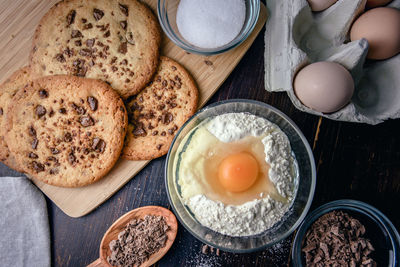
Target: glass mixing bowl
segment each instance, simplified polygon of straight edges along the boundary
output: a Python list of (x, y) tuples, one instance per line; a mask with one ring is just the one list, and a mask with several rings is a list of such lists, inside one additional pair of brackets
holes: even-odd
[[(201, 241), (213, 247), (226, 251), (240, 253), (244, 253), (251, 252), (265, 248), (274, 244), (289, 236), (301, 223), (308, 211), (311, 204), (314, 193), (316, 180), (316, 173), (314, 160), (312, 152), (306, 139), (297, 126), (285, 114), (273, 107), (261, 102), (249, 100), (228, 100), (209, 105), (198, 112), (181, 127), (176, 136), (171, 146), (166, 159), (165, 176), (166, 189), (169, 200), (174, 211), (177, 217), (184, 227), (194, 236)], [(271, 228), (257, 235), (241, 237), (234, 237), (221, 234), (201, 225), (190, 211), (184, 204), (180, 195), (177, 175), (174, 172), (174, 162), (177, 155), (177, 150), (184, 137), (195, 127), (204, 120), (218, 115), (232, 113), (246, 112), (264, 118), (276, 124), (287, 135), (298, 164), (297, 191), (296, 195), (289, 210), (280, 221)]]
[(340, 210), (345, 212), (354, 218), (358, 219), (365, 227), (366, 229), (365, 237), (369, 239), (375, 250), (371, 256), (377, 263), (377, 266), (385, 266), (394, 267), (399, 266), (400, 260), (400, 238), (396, 229), (386, 216), (378, 210), (370, 205), (360, 201), (352, 200), (337, 200), (323, 205), (309, 214), (297, 231), (292, 250), (292, 261), (294, 266), (306, 266), (304, 256), (301, 251), (303, 243), (304, 237), (312, 224), (323, 215), (335, 210)]
[(260, 8), (260, 0), (244, 0), (246, 7), (246, 14), (244, 24), (239, 34), (229, 43), (223, 46), (215, 48), (201, 48), (193, 45), (186, 41), (179, 32), (176, 22), (176, 16), (177, 10), (180, 0), (158, 0), (157, 12), (161, 27), (166, 34), (176, 45), (189, 52), (204, 55), (213, 55), (225, 52), (239, 45), (250, 35), (256, 24), (259, 16)]

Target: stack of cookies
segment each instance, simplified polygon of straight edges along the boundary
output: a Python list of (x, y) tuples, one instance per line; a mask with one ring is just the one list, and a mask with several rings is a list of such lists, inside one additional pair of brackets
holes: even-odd
[(160, 28), (154, 15), (146, 5), (136, 0), (63, 0), (54, 6), (42, 19), (35, 32), (29, 65), (17, 71), (0, 86), (0, 160), (10, 167), (52, 185), (67, 187), (85, 186), (98, 180), (109, 172), (120, 156), (129, 160), (149, 160), (166, 154), (177, 131), (197, 109), (198, 90), (190, 74), (180, 65), (171, 59), (159, 55), (161, 36)]

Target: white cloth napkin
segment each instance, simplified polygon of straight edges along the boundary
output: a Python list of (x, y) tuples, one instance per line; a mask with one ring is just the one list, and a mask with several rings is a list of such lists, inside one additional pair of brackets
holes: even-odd
[(51, 255), (48, 217), (45, 199), (40, 191), (25, 177), (0, 177), (0, 266), (22, 266), (43, 267), (50, 266)]

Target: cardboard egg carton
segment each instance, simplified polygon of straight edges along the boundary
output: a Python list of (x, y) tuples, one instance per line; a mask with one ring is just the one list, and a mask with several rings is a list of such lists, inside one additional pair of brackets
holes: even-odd
[[(273, 92), (286, 91), (292, 102), (298, 109), (305, 112), (335, 120), (373, 124), (378, 124), (389, 118), (395, 119), (400, 117), (400, 54), (387, 60), (377, 61), (366, 61), (366, 56), (368, 52), (368, 43), (366, 39), (350, 42), (349, 37), (349, 31), (353, 22), (364, 10), (366, 0), (339, 0), (325, 11), (313, 13), (306, 0), (268, 0), (267, 5), (270, 16), (266, 26), (265, 43), (265, 82), (266, 90)], [(293, 81), (297, 72), (306, 65), (320, 61), (331, 61), (339, 63), (349, 70), (355, 82), (355, 91), (350, 103), (336, 112), (328, 114), (321, 113), (304, 106), (295, 95), (293, 87)], [(395, 0), (387, 6), (400, 9), (400, 0)]]

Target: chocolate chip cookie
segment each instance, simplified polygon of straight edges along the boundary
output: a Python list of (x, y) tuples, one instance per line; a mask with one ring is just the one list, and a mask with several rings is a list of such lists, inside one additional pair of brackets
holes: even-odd
[(100, 79), (108, 83), (124, 98), (136, 94), (149, 82), (157, 67), (161, 34), (158, 21), (148, 7), (136, 0), (94, 0), (90, 1), (72, 0), (65, 0), (56, 4), (42, 19), (35, 32), (30, 60), (33, 71), (41, 76), (60, 74), (66, 74), (89, 78)]
[(129, 119), (129, 124), (124, 147), (122, 154), (123, 158), (131, 160), (147, 160), (156, 158), (166, 154), (177, 131), (184, 123), (187, 119), (195, 113), (197, 107), (198, 97), (198, 90), (193, 79), (190, 75), (183, 67), (173, 60), (166, 57), (161, 57), (159, 66), (154, 78), (146, 88), (136, 96), (132, 97), (127, 103), (127, 107)]
[(0, 85), (0, 160), (5, 164), (11, 168), (22, 173), (22, 169), (18, 167), (14, 157), (10, 152), (8, 147), (4, 139), (5, 130), (6, 126), (6, 122), (5, 118), (7, 113), (8, 107), (12, 99), (19, 89), (22, 88), (29, 83), (32, 78), (31, 72), (29, 67), (23, 67), (12, 74), (4, 83)]
[(101, 81), (70, 76), (50, 76), (35, 80), (22, 89), (18, 91), (9, 107), (6, 119), (7, 123), (6, 141), (19, 166), (29, 175), (51, 185), (67, 187), (74, 187), (83, 186), (94, 182), (104, 176), (113, 166), (117, 160), (122, 149), (127, 126), (127, 114), (122, 100), (110, 86)]

